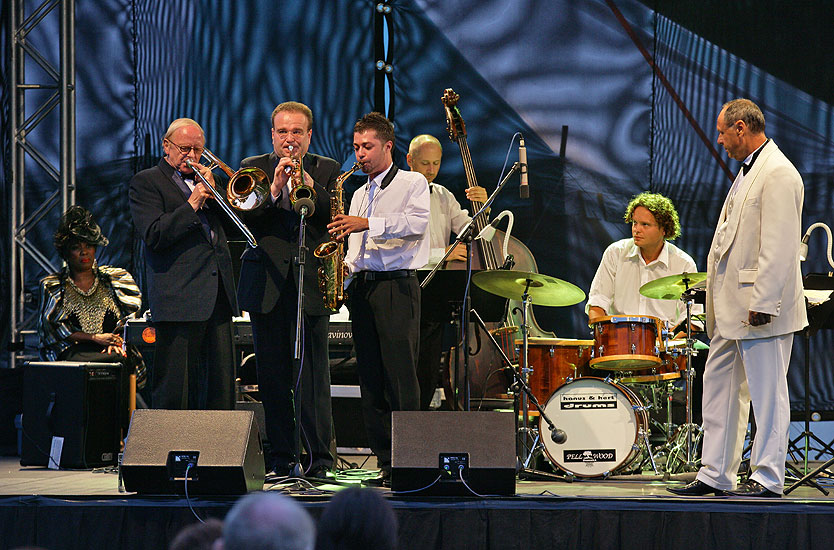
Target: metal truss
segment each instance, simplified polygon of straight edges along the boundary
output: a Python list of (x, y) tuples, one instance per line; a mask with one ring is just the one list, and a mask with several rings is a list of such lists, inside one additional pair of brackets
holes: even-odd
[[(38, 249), (37, 241), (28, 237), (53, 230), (61, 213), (75, 201), (75, 0), (45, 0), (41, 1), (11, 0), (9, 29), (11, 34), (10, 101), (11, 164), (12, 168), (10, 268), (9, 284), (10, 306), (10, 368), (25, 357), (24, 339), (35, 332), (37, 313), (31, 305), (38, 298), (32, 293), (43, 270), (50, 274), (58, 269), (51, 259), (54, 255), (51, 249), (45, 251)], [(35, 193), (26, 193), (27, 180), (38, 183), (39, 189), (54, 184), (54, 190), (41, 200), (35, 201)], [(48, 131), (49, 125), (55, 126), (55, 116), (59, 118), (60, 132)], [(25, 268), (28, 260), (34, 261), (41, 269)], [(37, 126), (46, 127), (45, 131), (35, 132)], [(47, 225), (46, 229), (38, 228), (39, 224)]]

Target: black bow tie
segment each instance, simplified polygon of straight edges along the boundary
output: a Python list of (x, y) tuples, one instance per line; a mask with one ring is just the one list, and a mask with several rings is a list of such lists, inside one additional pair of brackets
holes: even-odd
[(753, 154), (749, 163), (743, 163), (742, 166), (743, 175), (747, 175), (747, 174), (756, 160), (762, 150), (769, 140), (769, 137), (765, 143), (756, 150)]
[(178, 172), (181, 178), (184, 182), (188, 182), (189, 181), (193, 183), (195, 181), (194, 174), (185, 174), (181, 172)]

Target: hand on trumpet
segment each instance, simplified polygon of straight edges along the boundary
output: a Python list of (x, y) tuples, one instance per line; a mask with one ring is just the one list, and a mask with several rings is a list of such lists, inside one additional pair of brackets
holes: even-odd
[(369, 227), (367, 218), (342, 214), (338, 214), (328, 226), (328, 231), (330, 235), (341, 241), (348, 235), (352, 233), (368, 230)]
[[(277, 200), (283, 188), (289, 184), (293, 168), (293, 157), (281, 157), (275, 170), (270, 190), (273, 200)], [(305, 171), (303, 171), (303, 177), (306, 185), (313, 186), (313, 178)]]

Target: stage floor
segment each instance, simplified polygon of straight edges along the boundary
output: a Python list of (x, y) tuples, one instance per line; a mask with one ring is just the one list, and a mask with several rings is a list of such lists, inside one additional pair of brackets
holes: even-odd
[[(106, 468), (91, 470), (52, 470), (34, 467), (22, 467), (16, 457), (0, 457), (0, 496), (16, 496), (33, 495), (75, 497), (126, 498), (133, 494), (119, 491), (117, 475), (114, 468)], [(596, 479), (575, 479), (571, 481), (517, 481), (515, 497), (546, 497), (576, 499), (676, 500), (689, 501), (694, 499), (678, 497), (667, 492), (665, 487), (678, 486), (695, 478), (693, 474), (678, 474), (665, 481), (655, 476), (626, 475), (613, 477), (606, 480)], [(780, 499), (765, 499), (769, 502), (809, 502), (834, 504), (834, 479), (824, 479), (820, 483), (831, 491), (827, 497), (811, 486), (801, 486)], [(358, 485), (363, 477), (373, 474), (373, 470), (345, 470), (335, 477), (341, 484), (317, 484), (319, 496), (325, 496), (346, 486)], [(748, 501), (752, 499), (725, 497), (710, 497), (699, 500), (712, 501)], [(264, 490), (282, 489), (286, 484), (265, 483)], [(401, 496), (386, 489), (378, 489), (389, 497), (395, 500)], [(299, 491), (298, 497), (303, 498), (311, 496)], [(811, 463), (812, 468), (820, 463)]]
[[(829, 547), (821, 542), (834, 540), (834, 480), (825, 479), (820, 482), (832, 491), (828, 497), (812, 487), (802, 486), (780, 499), (752, 499), (733, 497), (683, 498), (668, 493), (664, 488), (690, 480), (694, 474), (681, 474), (668, 481), (647, 476), (622, 476), (605, 480), (543, 481), (518, 481), (515, 497), (426, 497), (396, 494), (379, 488), (392, 504), (400, 521), (400, 548), (632, 548), (755, 548), (770, 547), (813, 548)], [(196, 521), (195, 516), (223, 518), (238, 497), (192, 497), (190, 503), (182, 496), (150, 496), (119, 492), (117, 473), (111, 470), (60, 471), (20, 466), (16, 458), (1, 458), (0, 463), (0, 549), (33, 544), (54, 550), (60, 548), (164, 548), (181, 527)], [(265, 489), (282, 491), (298, 499), (317, 518), (332, 495), (343, 487), (359, 484), (361, 477), (372, 471), (346, 471), (337, 475), (338, 484), (266, 484)]]

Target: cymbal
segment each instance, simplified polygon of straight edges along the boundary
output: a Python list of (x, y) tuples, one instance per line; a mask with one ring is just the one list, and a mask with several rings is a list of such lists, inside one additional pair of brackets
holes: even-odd
[(649, 282), (640, 287), (639, 292), (646, 297), (660, 299), (670, 299), (675, 300), (680, 299), (682, 294), (686, 291), (687, 287), (684, 283), (684, 278), (687, 278), (688, 288), (693, 288), (696, 284), (706, 280), (707, 273), (703, 272), (697, 272), (695, 273), (684, 273), (660, 278)]
[(578, 287), (568, 282), (543, 274), (530, 272), (501, 270), (489, 270), (476, 273), (472, 278), (472, 282), (489, 293), (521, 302), (525, 287), (533, 305), (550, 306), (567, 306), (577, 304), (585, 299), (585, 293)]

